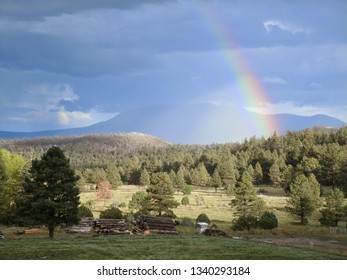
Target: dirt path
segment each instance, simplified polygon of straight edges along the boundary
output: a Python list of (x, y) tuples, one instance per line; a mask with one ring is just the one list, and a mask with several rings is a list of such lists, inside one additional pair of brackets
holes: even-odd
[(326, 248), (344, 250), (347, 252), (347, 244), (334, 240), (324, 240), (315, 238), (299, 237), (248, 237), (247, 240), (249, 240), (267, 243), (281, 245), (285, 245), (299, 247), (322, 247)]

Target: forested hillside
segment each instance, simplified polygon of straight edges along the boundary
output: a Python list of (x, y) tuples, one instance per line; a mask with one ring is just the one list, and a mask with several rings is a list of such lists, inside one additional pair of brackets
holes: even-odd
[[(251, 174), (254, 185), (271, 184), (288, 189), (290, 183), (299, 173), (307, 176), (312, 173), (322, 186), (340, 187), (347, 194), (347, 127), (339, 129), (324, 129), (320, 128), (308, 129), (298, 132), (289, 132), (283, 136), (274, 135), (268, 139), (260, 138), (250, 138), (241, 143), (218, 144), (212, 145), (172, 145), (162, 140), (141, 134), (99, 135), (12, 140), (0, 140), (0, 146), (12, 153), (21, 154), (27, 159), (37, 158), (52, 145), (60, 146), (70, 159), (73, 167), (77, 169), (83, 183), (97, 184), (99, 180), (108, 179), (107, 174), (119, 173), (122, 183), (135, 184), (141, 185), (146, 176), (156, 172), (168, 172), (176, 187), (183, 189), (190, 185), (228, 189), (233, 187), (245, 170)], [(121, 183), (118, 178), (115, 186)]]
[(140, 133), (129, 133), (125, 134), (116, 134), (72, 136), (64, 136), (37, 138), (13, 139), (0, 139), (0, 147), (5, 149), (12, 153), (20, 154), (26, 159), (31, 160), (40, 157), (46, 150), (52, 146), (57, 146), (61, 147), (70, 159), (71, 163), (75, 168), (82, 169), (87, 167), (106, 166), (109, 162), (113, 161), (116, 155), (127, 155), (145, 150), (150, 151), (169, 146), (169, 143), (158, 138)]

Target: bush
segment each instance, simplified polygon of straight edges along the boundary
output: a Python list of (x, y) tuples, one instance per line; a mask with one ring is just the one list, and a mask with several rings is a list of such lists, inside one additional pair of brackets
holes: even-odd
[(246, 229), (249, 230), (252, 228), (257, 228), (258, 224), (258, 218), (254, 216), (241, 216), (238, 218), (233, 220), (232, 223), (232, 228), (235, 230), (242, 230)]
[(190, 195), (192, 191), (192, 187), (190, 185), (186, 184), (184, 184), (184, 187), (183, 185), (182, 190), (183, 194), (188, 195)]
[(270, 229), (277, 228), (278, 226), (278, 220), (276, 216), (273, 212), (265, 212), (260, 218), (259, 222), (258, 223), (259, 227), (263, 229)]
[(196, 222), (196, 223), (200, 222), (204, 222), (210, 224), (211, 221), (210, 220), (208, 216), (206, 215), (208, 214), (202, 213), (197, 217)]
[(127, 206), (128, 205), (124, 202), (122, 202), (117, 206), (120, 208), (126, 208)]
[(322, 225), (335, 227), (338, 226), (338, 220), (336, 219), (336, 215), (331, 211), (328, 210), (330, 209), (325, 208), (320, 211), (322, 215), (322, 216), (319, 220), (321, 224)]
[(93, 213), (92, 213), (91, 209), (84, 205), (82, 205), (78, 207), (78, 217), (79, 219), (87, 217), (93, 217)]
[(103, 219), (122, 219), (123, 217), (123, 215), (121, 210), (115, 207), (112, 207), (105, 210), (100, 213), (100, 218)]
[(189, 205), (190, 204), (189, 199), (187, 196), (184, 196), (181, 201), (181, 204), (184, 205)]

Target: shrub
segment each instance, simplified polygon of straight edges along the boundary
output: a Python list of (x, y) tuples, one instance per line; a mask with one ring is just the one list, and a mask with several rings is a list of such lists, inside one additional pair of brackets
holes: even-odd
[(127, 206), (128, 205), (124, 202), (122, 202), (117, 206), (120, 208), (126, 208)]
[(93, 213), (92, 213), (91, 209), (84, 205), (82, 205), (78, 207), (78, 218), (80, 219), (86, 217), (93, 217)]
[(115, 207), (112, 207), (105, 210), (100, 213), (100, 218), (103, 219), (121, 219), (123, 218), (122, 211), (119, 209)]
[(189, 199), (187, 196), (184, 196), (181, 201), (181, 204), (184, 205), (189, 205), (190, 204)]
[(210, 220), (208, 216), (206, 215), (208, 214), (202, 213), (197, 217), (196, 222), (196, 223), (200, 222), (204, 222), (210, 224), (211, 221)]
[(235, 230), (242, 230), (246, 229), (249, 230), (252, 228), (257, 228), (258, 224), (258, 218), (254, 216), (241, 216), (238, 218), (233, 220), (232, 223), (232, 228)]
[(182, 190), (183, 194), (188, 195), (190, 195), (192, 191), (192, 187), (190, 185), (186, 184), (184, 184), (184, 187), (183, 185)]
[(265, 212), (260, 218), (260, 219), (258, 224), (260, 228), (265, 229), (272, 229), (278, 227), (278, 220), (276, 216), (273, 212)]

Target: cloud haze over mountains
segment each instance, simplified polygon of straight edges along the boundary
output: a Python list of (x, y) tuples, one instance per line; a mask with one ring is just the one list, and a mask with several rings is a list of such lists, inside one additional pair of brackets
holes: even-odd
[[(306, 116), (325, 114), (347, 122), (347, 41), (346, 18), (347, 2), (339, 0), (278, 1), (180, 0), (153, 0), (119, 1), (104, 0), (52, 1), (36, 0), (20, 1), (2, 0), (0, 6), (0, 131), (35, 131), (86, 126), (109, 119), (120, 113), (152, 105), (183, 106), (187, 104), (205, 103), (239, 107), (240, 118), (246, 118), (252, 112), (272, 114), (291, 113)], [(263, 87), (267, 97), (267, 103), (250, 104), (244, 101), (244, 92), (238, 87), (239, 79), (246, 74), (233, 69), (226, 57), (229, 53), (237, 53)], [(222, 29), (228, 38), (221, 37), (218, 28)]]
[[(109, 120), (85, 127), (81, 128), (60, 130), (54, 130), (29, 133), (16, 133), (0, 132), (0, 138), (13, 138), (32, 137), (55, 136), (71, 135), (123, 133), (138, 132), (155, 136), (173, 143), (182, 144), (206, 144), (219, 143), (242, 142), (246, 137), (249, 138), (253, 136), (261, 137), (262, 135), (269, 137), (265, 131), (254, 125), (254, 119), (258, 119), (262, 116), (234, 106), (227, 106), (207, 104), (194, 104), (178, 106), (171, 105), (161, 106), (149, 106), (124, 112)], [(278, 122), (278, 126), (277, 135), (284, 134), (289, 130), (293, 131), (318, 126), (339, 128), (346, 124), (341, 121), (324, 115), (317, 115), (310, 117), (300, 116), (292, 114), (270, 115), (270, 117)]]

